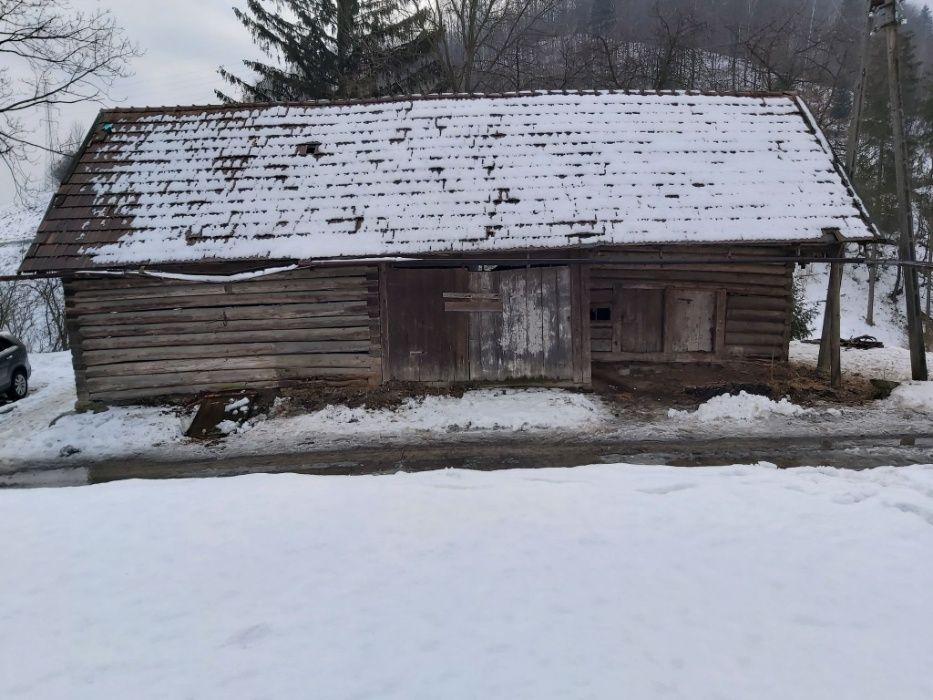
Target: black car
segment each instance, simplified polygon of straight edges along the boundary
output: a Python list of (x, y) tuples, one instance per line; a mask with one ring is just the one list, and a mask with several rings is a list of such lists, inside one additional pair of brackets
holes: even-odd
[(28, 392), (28, 381), (31, 374), (31, 370), (25, 345), (15, 337), (6, 333), (0, 333), (0, 395), (4, 395), (10, 400), (14, 401), (24, 398)]

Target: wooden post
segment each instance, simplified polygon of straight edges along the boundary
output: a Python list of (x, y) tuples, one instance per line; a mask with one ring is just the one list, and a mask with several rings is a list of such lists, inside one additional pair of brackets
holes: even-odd
[[(838, 388), (842, 384), (840, 346), (840, 324), (842, 268), (842, 263), (834, 262), (830, 264), (830, 270), (824, 314), (823, 326), (817, 368), (819, 373), (830, 378), (831, 387)], [(842, 245), (834, 249), (833, 255), (838, 258), (843, 256)]]
[(908, 264), (903, 267), (906, 309), (912, 376), (913, 380), (928, 380), (928, 374), (923, 334), (921, 325), (919, 289), (917, 268), (910, 263), (915, 262), (915, 256), (909, 173), (909, 163), (905, 138), (898, 35), (897, 5), (896, 0), (887, 0), (877, 10), (883, 11), (880, 24), (885, 28), (887, 43), (887, 60), (892, 130), (894, 145), (897, 193), (900, 224), (899, 253), (900, 260)]
[[(845, 171), (854, 187), (858, 147), (862, 116), (864, 109), (865, 90), (873, 21), (871, 10), (874, 3), (869, 0), (868, 21), (861, 48), (860, 65), (854, 93), (852, 115), (849, 128), (846, 148)], [(869, 242), (867, 249), (869, 280), (867, 306), (865, 319), (868, 325), (874, 325), (874, 303), (877, 274), (877, 267), (872, 262), (877, 255), (877, 247)]]

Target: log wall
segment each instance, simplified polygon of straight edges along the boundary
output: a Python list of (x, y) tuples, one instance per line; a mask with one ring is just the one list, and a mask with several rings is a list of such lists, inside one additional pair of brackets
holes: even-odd
[(64, 281), (69, 333), (73, 351), (79, 405), (91, 402), (116, 402), (246, 387), (261, 388), (286, 386), (308, 380), (372, 384), (381, 382), (381, 343), (378, 296), (379, 274), (376, 265), (298, 270), (244, 281), (223, 283), (172, 281), (145, 277), (79, 278)]
[[(594, 361), (700, 361), (757, 358), (787, 359), (793, 303), (792, 293), (793, 263), (756, 263), (751, 257), (787, 256), (792, 252), (782, 248), (726, 248), (720, 247), (686, 248), (664, 247), (664, 257), (676, 260), (733, 258), (734, 262), (711, 264), (657, 265), (658, 251), (645, 249), (606, 252), (615, 259), (625, 255), (626, 261), (601, 264), (595, 260), (590, 270), (591, 306), (612, 306), (612, 320), (591, 322), (591, 342)], [(716, 295), (713, 353), (679, 353), (667, 351), (635, 353), (624, 352), (618, 340), (627, 330), (618, 326), (624, 311), (618, 310), (627, 290), (633, 290), (628, 296), (633, 299), (640, 293), (634, 290), (705, 290)], [(670, 329), (670, 320), (662, 316), (671, 312), (668, 304), (657, 322), (667, 333)]]

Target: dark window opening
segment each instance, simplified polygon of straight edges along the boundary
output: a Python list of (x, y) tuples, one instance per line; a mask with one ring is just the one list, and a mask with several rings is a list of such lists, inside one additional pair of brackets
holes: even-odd
[(611, 308), (603, 306), (593, 306), (590, 311), (590, 321), (611, 321)]
[(322, 143), (316, 141), (298, 145), (297, 150), (298, 155), (311, 155), (317, 157), (324, 155), (322, 148)]

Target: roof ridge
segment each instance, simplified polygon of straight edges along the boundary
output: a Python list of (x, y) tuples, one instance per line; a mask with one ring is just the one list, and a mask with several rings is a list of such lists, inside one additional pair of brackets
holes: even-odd
[(797, 91), (720, 91), (698, 90), (642, 90), (607, 88), (602, 89), (546, 90), (505, 91), (492, 93), (480, 92), (405, 94), (380, 97), (306, 100), (271, 102), (243, 102), (216, 104), (172, 105), (133, 107), (112, 107), (103, 109), (102, 114), (131, 114), (185, 112), (206, 112), (251, 109), (267, 109), (277, 107), (314, 107), (347, 106), (392, 103), (412, 101), (491, 99), (561, 95), (596, 96), (607, 94), (650, 96), (683, 96), (761, 98), (793, 98), (798, 96)]

